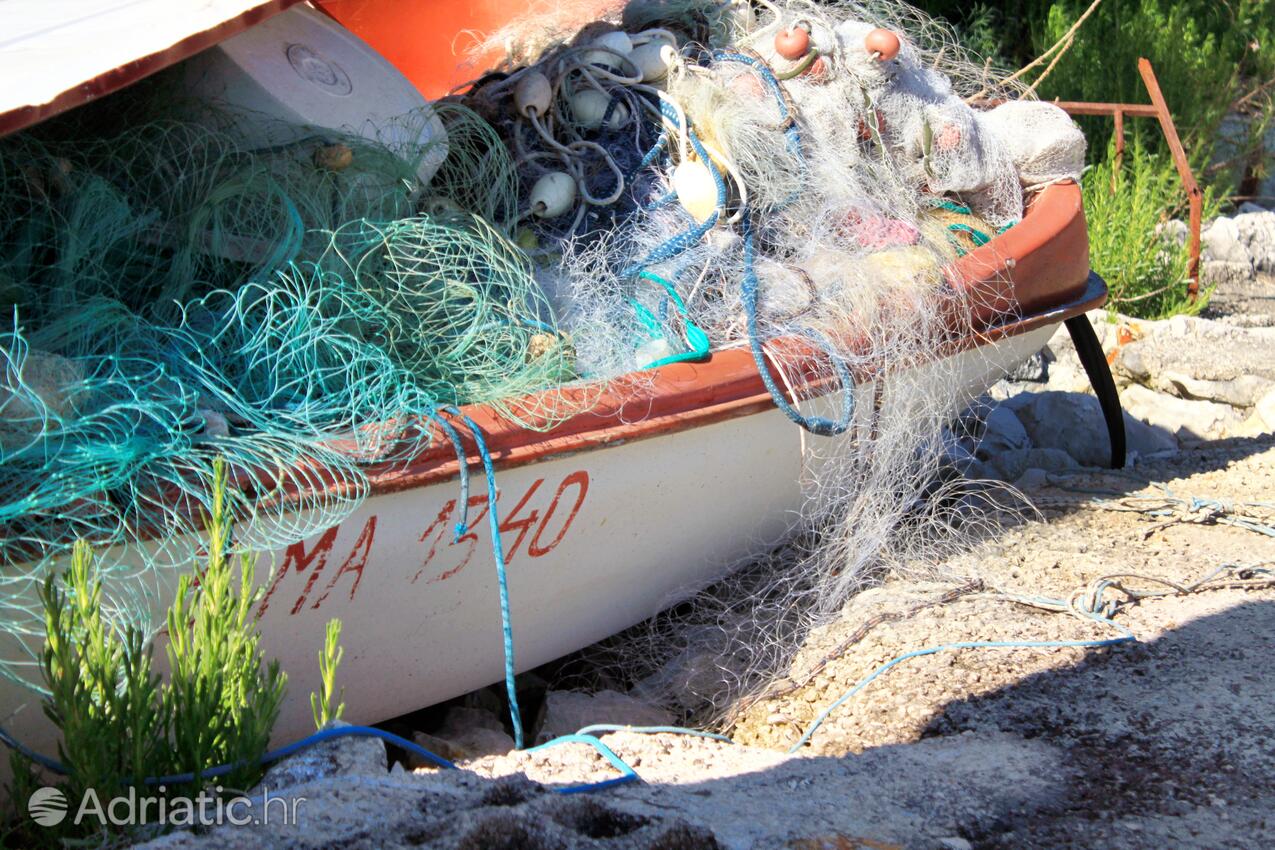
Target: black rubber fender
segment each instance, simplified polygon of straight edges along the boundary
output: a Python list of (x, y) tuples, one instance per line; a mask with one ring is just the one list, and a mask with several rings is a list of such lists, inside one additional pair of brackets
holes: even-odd
[(1111, 467), (1118, 470), (1124, 467), (1127, 455), (1126, 434), (1122, 409), (1115, 383), (1104, 352), (1092, 326), (1085, 314), (1066, 319), (1065, 324), (1073, 341), (1077, 353), (1101, 406), (1108, 432), (1111, 450)]

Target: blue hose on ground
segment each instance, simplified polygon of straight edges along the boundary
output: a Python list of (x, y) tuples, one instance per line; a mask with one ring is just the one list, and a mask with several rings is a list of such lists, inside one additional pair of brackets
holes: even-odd
[(788, 752), (795, 753), (809, 742), (813, 735), (833, 712), (878, 677), (893, 667), (909, 659), (931, 655), (950, 650), (965, 649), (1010, 648), (1106, 647), (1137, 641), (1136, 637), (1122, 626), (1108, 620), (1109, 624), (1125, 633), (1122, 637), (1085, 641), (974, 641), (953, 643), (912, 651), (896, 657), (877, 668), (862, 679), (820, 713)]
[(575, 735), (591, 735), (597, 732), (628, 732), (642, 734), (675, 734), (712, 739), (727, 743), (734, 744), (734, 741), (727, 736), (706, 731), (674, 726), (634, 726), (611, 724), (592, 724), (577, 731)]
[(597, 737), (581, 733), (561, 736), (526, 751), (530, 753), (539, 752), (553, 747), (571, 743), (583, 743), (593, 747), (601, 756), (620, 772), (620, 776), (594, 783), (587, 783), (556, 790), (563, 794), (583, 793), (633, 782), (640, 782), (640, 778), (634, 769)]
[[(285, 746), (266, 753), (258, 763), (265, 766), (323, 742), (348, 737), (371, 737), (380, 739), (421, 757), (443, 769), (456, 770), (461, 769), (450, 761), (402, 737), (378, 728), (362, 726), (345, 726), (322, 730)], [(620, 776), (594, 783), (588, 783), (552, 789), (557, 793), (565, 794), (585, 793), (622, 784), (641, 781), (635, 771), (599, 739), (583, 732), (564, 736), (528, 750), (535, 752), (566, 743), (584, 743), (594, 747), (609, 763), (620, 771)], [(0, 726), (0, 742), (54, 773), (66, 776), (70, 771), (58, 761), (31, 750)], [(195, 781), (194, 772), (144, 778), (142, 785), (178, 785)], [(200, 772), (200, 779), (213, 779), (244, 767), (244, 762), (212, 767)], [(684, 730), (694, 735), (693, 730)]]
[[(359, 726), (346, 726), (324, 729), (302, 739), (267, 753), (260, 759), (260, 764), (266, 765), (290, 756), (302, 750), (326, 741), (348, 737), (369, 737), (378, 738), (422, 757), (441, 768), (453, 770), (459, 769), (454, 763), (406, 739), (375, 727)], [(195, 781), (195, 773), (185, 773), (158, 777), (148, 777), (143, 782), (148, 785), (174, 785)], [(216, 778), (244, 765), (231, 764), (214, 767), (200, 773), (201, 778)]]
[[(348, 737), (372, 737), (381, 739), (422, 757), (441, 768), (454, 770), (459, 769), (455, 764), (421, 747), (413, 742), (379, 728), (363, 726), (345, 726), (324, 729), (297, 741), (266, 753), (259, 761), (259, 765), (267, 765), (315, 745), (331, 740)], [(31, 750), (0, 726), (0, 742), (36, 763), (56, 774), (69, 775), (69, 770), (60, 762)], [(195, 773), (184, 773), (142, 779), (142, 785), (174, 785), (195, 781)], [(232, 763), (209, 768), (199, 773), (205, 779), (221, 776), (243, 767), (246, 763)]]

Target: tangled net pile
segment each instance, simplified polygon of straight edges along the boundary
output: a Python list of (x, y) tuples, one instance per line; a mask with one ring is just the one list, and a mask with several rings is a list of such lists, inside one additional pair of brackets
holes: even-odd
[[(977, 326), (1007, 318), (1012, 304), (985, 302), (963, 282), (955, 261), (1022, 219), (1025, 194), (1081, 174), (1084, 136), (1056, 106), (1027, 100), (960, 49), (949, 31), (902, 2), (714, 2), (636, 1), (573, 34), (542, 15), (513, 23), (487, 42), (505, 45), (520, 64), (476, 82), (465, 100), (493, 123), (515, 156), (522, 186), (519, 239), (536, 261), (541, 282), (560, 306), (585, 373), (605, 376), (699, 358), (710, 350), (747, 346), (779, 409), (813, 436), (803, 442), (807, 499), (796, 546), (593, 653), (594, 662), (613, 660), (625, 685), (641, 678), (654, 695), (722, 720), (737, 697), (781, 669), (803, 633), (839, 608), (881, 563), (967, 535), (978, 522), (938, 483), (948, 420), (967, 402), (952, 364), (935, 359)], [(975, 110), (965, 97), (1003, 105)]]
[[(574, 377), (570, 351), (522, 253), (503, 235), (517, 205), (514, 166), (488, 125), (462, 106), (442, 104), (383, 128), (379, 138), (278, 126), (279, 145), (247, 150), (234, 129), (241, 117), (210, 107), (200, 120), (160, 120), (112, 134), (93, 134), (78, 115), (0, 142), (0, 284), (7, 326), (0, 334), (0, 573), (3, 639), (0, 674), (38, 682), (31, 665), (44, 635), (35, 589), (78, 537), (88, 540), (101, 552), (106, 606), (116, 621), (150, 630), (150, 599), (192, 562), (209, 504), (214, 458), (226, 459), (237, 545), (247, 551), (271, 552), (341, 522), (368, 493), (367, 466), (407, 460), (450, 428), (438, 411), (444, 406), (490, 401), (527, 427), (547, 427), (562, 414), (549, 402), (537, 409), (519, 398)], [(446, 140), (407, 142), (437, 119), (448, 129)]]

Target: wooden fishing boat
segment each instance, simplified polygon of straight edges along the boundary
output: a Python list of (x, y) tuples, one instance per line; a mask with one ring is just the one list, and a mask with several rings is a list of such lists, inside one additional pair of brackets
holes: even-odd
[[(653, 371), (645, 393), (601, 392), (582, 410), (546, 432), (519, 429), (489, 406), (473, 406), (465, 411), (482, 429), (494, 461), (518, 669), (534, 668), (643, 620), (788, 534), (803, 503), (799, 482), (813, 441), (777, 410), (747, 347), (716, 351), (703, 362), (671, 364)], [(370, 497), (341, 524), (263, 558), (262, 571), (273, 568), (257, 611), (265, 650), (287, 670), (293, 695), (303, 695), (318, 684), (314, 657), (329, 618), (341, 618), (346, 655), (340, 669), (349, 719), (377, 722), (499, 681), (504, 671), (501, 620), (484, 488), (475, 486), (468, 498), (470, 533), (453, 538), (461, 512), (458, 462), (448, 442), (441, 440), (411, 462), (374, 473)], [(950, 283), (970, 289), (981, 306), (974, 331), (930, 364), (915, 366), (910, 380), (957, 380), (970, 396), (977, 395), (1042, 346), (1062, 323), (1068, 323), (1112, 424), (1121, 422), (1113, 384), (1084, 313), (1105, 302), (1106, 284), (1089, 269), (1086, 225), (1078, 185), (1060, 183), (1035, 194), (1023, 222), (962, 258)], [(7, 86), (0, 107), (0, 131), (10, 132), (128, 83), (219, 41), (292, 4), (286, 1), (227, 0), (198, 6), (212, 17), (191, 18), (178, 38), (147, 33), (125, 58), (110, 52), (96, 65), (91, 57), (24, 98)], [(0, 684), (0, 716), (12, 733), (47, 752), (54, 744), (33, 693), (7, 681)], [(310, 731), (310, 708), (302, 697), (290, 699), (276, 730), (281, 741)], [(888, 370), (854, 390), (861, 403), (891, 404)], [(103, 2), (100, 7), (147, 21), (166, 0), (126, 4)], [(1113, 463), (1123, 460), (1123, 430), (1112, 427)], [(159, 588), (153, 601), (157, 614), (170, 602), (172, 587)], [(59, 50), (75, 43), (75, 25), (66, 22)], [(9, 0), (8, 5), (38, 10), (56, 4)], [(13, 67), (12, 57), (0, 51), (0, 79)], [(481, 469), (471, 442), (470, 467)]]

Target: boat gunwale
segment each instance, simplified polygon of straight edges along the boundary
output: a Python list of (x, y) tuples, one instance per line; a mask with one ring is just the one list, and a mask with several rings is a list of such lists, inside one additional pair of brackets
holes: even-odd
[[(519, 445), (506, 444), (495, 429), (484, 428), (484, 437), (495, 469), (501, 471), (687, 430), (775, 409), (775, 404), (754, 368), (753, 376), (762, 391), (684, 411), (647, 417), (636, 421), (601, 424), (597, 428), (563, 437), (556, 436), (551, 432), (537, 432), (543, 439)], [(1106, 283), (1091, 271), (1084, 295), (1063, 305), (986, 329), (966, 337), (948, 353), (953, 355), (1053, 325), (1102, 306), (1107, 300)], [(449, 481), (458, 476), (459, 468), (453, 449), (440, 437), (436, 444), (408, 464), (398, 464), (370, 472), (370, 496), (386, 495)], [(488, 405), (475, 405), (462, 409), (468, 417), (495, 418), (502, 416)], [(465, 440), (467, 467), (481, 464), (481, 458), (471, 439)]]

